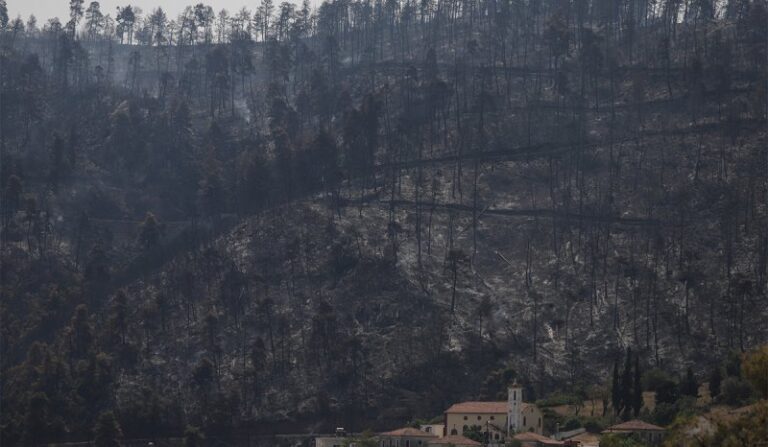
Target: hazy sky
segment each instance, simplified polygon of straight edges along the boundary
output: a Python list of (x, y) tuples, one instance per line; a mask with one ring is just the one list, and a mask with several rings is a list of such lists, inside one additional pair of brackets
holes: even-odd
[[(200, 0), (100, 0), (101, 10), (104, 14), (110, 13), (114, 18), (117, 6), (124, 6), (129, 4), (140, 7), (146, 13), (158, 6), (162, 7), (170, 18), (175, 18), (178, 13), (182, 11), (185, 6), (202, 2), (213, 7), (216, 12), (224, 8), (230, 11), (239, 10), (243, 5), (254, 10), (260, 0), (212, 0), (208, 1)], [(59, 17), (63, 23), (68, 20), (69, 10), (69, 0), (8, 0), (9, 16), (13, 18), (20, 14), (26, 20), (30, 14), (34, 14), (37, 18), (40, 26), (51, 17)], [(84, 0), (84, 9), (88, 6), (91, 0)], [(322, 0), (315, 0), (310, 3), (317, 4)], [(294, 0), (293, 3), (300, 3), (300, 0)], [(273, 1), (277, 5), (282, 1)]]

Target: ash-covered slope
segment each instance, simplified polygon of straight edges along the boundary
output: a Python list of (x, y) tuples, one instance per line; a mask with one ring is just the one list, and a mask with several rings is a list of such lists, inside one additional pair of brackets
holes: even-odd
[(179, 257), (158, 272), (125, 288), (128, 306), (136, 316), (130, 315), (127, 332), (126, 342), (140, 352), (134, 369), (120, 378), (127, 388), (144, 384), (153, 372), (171, 380), (186, 410), (209, 422), (213, 401), (224, 399), (235, 420), (325, 422), (324, 429), (341, 422), (359, 428), (386, 423), (387, 417), (406, 418), (438, 412), (451, 397), (465, 388), (440, 387), (445, 395), (434, 393), (435, 377), (463, 376), (468, 373), (462, 360), (440, 372), (433, 368), (457, 357), (448, 341), (449, 335), (460, 336), (441, 300), (431, 296), (389, 257), (381, 255), (382, 222), (374, 216), (359, 218), (356, 210), (335, 216), (316, 204), (299, 201), (249, 219), (198, 252)]
[[(623, 348), (632, 347), (646, 365), (681, 371), (689, 364), (704, 366), (741, 343), (749, 346), (764, 338), (766, 305), (736, 272), (752, 264), (737, 243), (730, 248), (733, 273), (721, 273), (722, 239), (725, 199), (708, 178), (694, 179), (693, 166), (674, 162), (690, 155), (684, 151), (671, 155), (661, 150), (664, 136), (649, 136), (641, 148), (633, 141), (609, 147), (598, 143), (586, 153), (566, 152), (555, 158), (530, 154), (524, 159), (499, 160), (477, 170), (464, 168), (462, 192), (442, 179), (455, 167), (446, 162), (406, 170), (395, 186), (401, 200), (390, 200), (390, 179), (383, 175), (366, 188), (342, 188), (340, 201), (319, 194), (311, 201), (296, 201), (249, 219), (202, 250), (184, 256), (126, 290), (134, 309), (150, 309), (151, 330), (134, 326), (132, 340), (146, 355), (130, 381), (145, 381), (147, 364), (173, 377), (188, 411), (210, 419), (209, 399), (226, 397), (238, 420), (300, 421), (323, 429), (342, 424), (355, 429), (390, 426), (415, 418), (439, 414), (453, 399), (495, 397), (512, 373), (528, 385), (529, 397), (542, 396), (554, 390), (603, 382)], [(581, 203), (571, 201), (568, 180), (551, 172), (571, 157), (588, 158), (595, 168), (585, 171)], [(671, 164), (667, 195), (689, 194), (684, 207), (647, 196), (655, 181), (645, 178), (661, 160)], [(630, 169), (636, 162), (628, 152), (644, 151), (646, 167), (624, 177), (607, 203), (599, 190), (617, 179), (611, 170), (596, 168), (616, 156), (616, 170)], [(762, 137), (746, 141), (739, 157), (748, 158)], [(745, 294), (739, 299), (723, 299), (715, 293), (732, 288)], [(749, 239), (750, 227), (739, 227), (740, 238)], [(418, 176), (433, 179), (416, 188)], [(712, 154), (710, 143), (702, 143), (702, 152)], [(701, 166), (712, 167), (706, 154)], [(473, 204), (475, 184), (479, 203)]]

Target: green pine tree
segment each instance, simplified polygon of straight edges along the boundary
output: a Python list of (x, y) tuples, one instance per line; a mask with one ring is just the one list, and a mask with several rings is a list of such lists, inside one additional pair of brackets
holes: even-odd
[(631, 348), (628, 348), (625, 364), (620, 384), (621, 386), (621, 416), (623, 420), (628, 420), (631, 414), (633, 398), (632, 387), (633, 389), (632, 383), (633, 379), (632, 372), (632, 353)]
[(94, 443), (96, 447), (119, 447), (119, 442), (118, 440), (122, 435), (121, 429), (117, 420), (113, 412), (108, 411), (101, 414), (98, 419), (94, 430), (95, 436)]
[(611, 389), (611, 401), (614, 413), (614, 414), (619, 415), (621, 408), (621, 392), (619, 382), (619, 376), (618, 363), (616, 360), (614, 363), (612, 380)]
[(632, 407), (635, 418), (638, 416), (643, 406), (643, 390), (641, 380), (642, 374), (639, 359), (638, 357), (635, 357), (633, 392)]

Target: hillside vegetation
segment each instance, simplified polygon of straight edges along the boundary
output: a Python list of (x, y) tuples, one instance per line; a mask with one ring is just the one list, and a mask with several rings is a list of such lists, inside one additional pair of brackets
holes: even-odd
[[(525, 385), (526, 400), (542, 399), (556, 392), (607, 403), (611, 370), (631, 347), (641, 371), (664, 371), (670, 376), (652, 383), (703, 381), (727, 359), (768, 342), (768, 10), (763, 0), (611, 1), (334, 0), (316, 8), (264, 1), (253, 10), (219, 13), (200, 3), (172, 20), (159, 8), (145, 14), (127, 5), (113, 19), (96, 4), (73, 0), (69, 22), (9, 19), (5, 0), (0, 0), (0, 180), (2, 191), (1, 341), (2, 441), (8, 445), (92, 439), (94, 426), (130, 437), (180, 436), (189, 424), (211, 437), (282, 432), (379, 429), (431, 418), (460, 399), (502, 399), (513, 377)], [(734, 406), (760, 394), (733, 371)]]

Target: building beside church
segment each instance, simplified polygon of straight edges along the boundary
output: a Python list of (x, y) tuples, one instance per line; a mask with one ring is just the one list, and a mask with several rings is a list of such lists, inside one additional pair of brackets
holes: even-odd
[(445, 411), (445, 436), (452, 436), (460, 435), (465, 436), (469, 433), (480, 432), (487, 441), (491, 443), (501, 442), (516, 433), (525, 432), (543, 433), (543, 419), (541, 411), (534, 404), (523, 402), (523, 388), (516, 383), (508, 388), (508, 398), (506, 402), (465, 402), (454, 404)]
[(657, 446), (662, 444), (667, 431), (662, 427), (658, 426), (639, 420), (632, 420), (609, 427), (601, 433), (606, 434), (613, 434), (622, 437), (631, 437), (652, 446)]
[(434, 434), (426, 432), (416, 428), (408, 427), (403, 428), (388, 432), (382, 433), (379, 436), (379, 447), (427, 447), (429, 441), (433, 441), (439, 438)]

